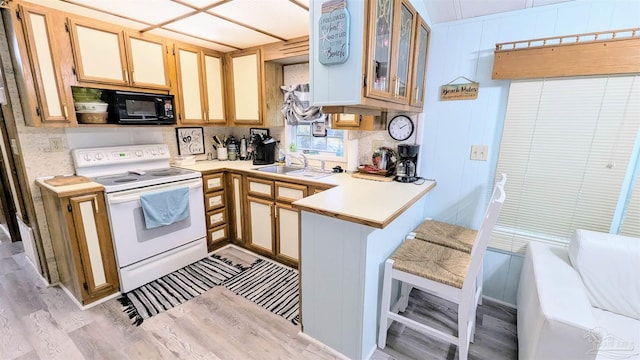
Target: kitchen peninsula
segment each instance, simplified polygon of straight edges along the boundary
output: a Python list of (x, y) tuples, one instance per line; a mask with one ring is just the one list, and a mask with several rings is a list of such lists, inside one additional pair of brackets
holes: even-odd
[[(419, 185), (394, 182), (385, 182), (357, 179), (347, 174), (335, 174), (312, 181), (332, 188), (293, 202), (292, 206), (301, 211), (300, 231), (301, 317), (303, 333), (353, 359), (368, 359), (376, 348), (376, 339), (383, 263), (409, 232), (423, 220), (425, 196), (437, 183), (427, 180)], [(277, 174), (267, 174), (254, 169), (259, 167), (248, 162), (230, 161), (202, 161), (194, 165), (181, 167), (202, 172), (219, 171), (239, 171), (289, 181), (296, 181), (296, 177)]]

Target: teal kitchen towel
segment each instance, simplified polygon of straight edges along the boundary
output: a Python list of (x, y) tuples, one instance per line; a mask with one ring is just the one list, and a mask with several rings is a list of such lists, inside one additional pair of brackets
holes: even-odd
[(189, 187), (183, 187), (170, 190), (145, 194), (140, 196), (145, 222), (146, 228), (150, 229), (168, 225), (186, 219), (189, 215)]

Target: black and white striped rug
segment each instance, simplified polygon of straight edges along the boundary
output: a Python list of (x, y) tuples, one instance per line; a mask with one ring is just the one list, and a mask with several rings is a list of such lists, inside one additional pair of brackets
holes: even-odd
[(144, 320), (185, 302), (195, 297), (233, 277), (243, 273), (249, 268), (234, 264), (228, 260), (216, 255), (212, 255), (151, 282), (127, 293), (117, 300), (125, 307), (124, 311), (129, 315), (135, 325), (140, 325)]
[(250, 269), (227, 280), (222, 286), (250, 300), (264, 308), (291, 321), (295, 324), (299, 324), (299, 288), (298, 273), (296, 270), (284, 267), (269, 261), (260, 259), (255, 262)]

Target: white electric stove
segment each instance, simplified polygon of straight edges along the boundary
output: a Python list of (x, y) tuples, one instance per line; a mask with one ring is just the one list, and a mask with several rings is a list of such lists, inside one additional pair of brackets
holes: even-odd
[[(169, 161), (170, 157), (167, 145), (162, 144), (75, 149), (72, 153), (77, 175), (86, 176), (104, 186), (111, 230), (119, 271), (121, 291), (127, 292), (207, 256), (205, 217), (201, 174), (198, 172), (170, 167)], [(149, 229), (146, 228), (140, 200), (140, 195), (174, 189), (187, 186), (189, 199), (189, 218), (169, 225)]]

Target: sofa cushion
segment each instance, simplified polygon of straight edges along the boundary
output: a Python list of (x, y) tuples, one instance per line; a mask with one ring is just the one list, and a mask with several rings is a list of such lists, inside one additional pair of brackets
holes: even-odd
[(585, 286), (591, 304), (595, 307), (640, 320), (640, 239), (585, 230), (577, 230), (569, 245), (569, 256), (572, 264), (579, 274)]
[(598, 324), (597, 330), (600, 335), (601, 339), (596, 359), (615, 359), (636, 360), (640, 359), (640, 321), (624, 316), (600, 309), (594, 309), (593, 313)]

